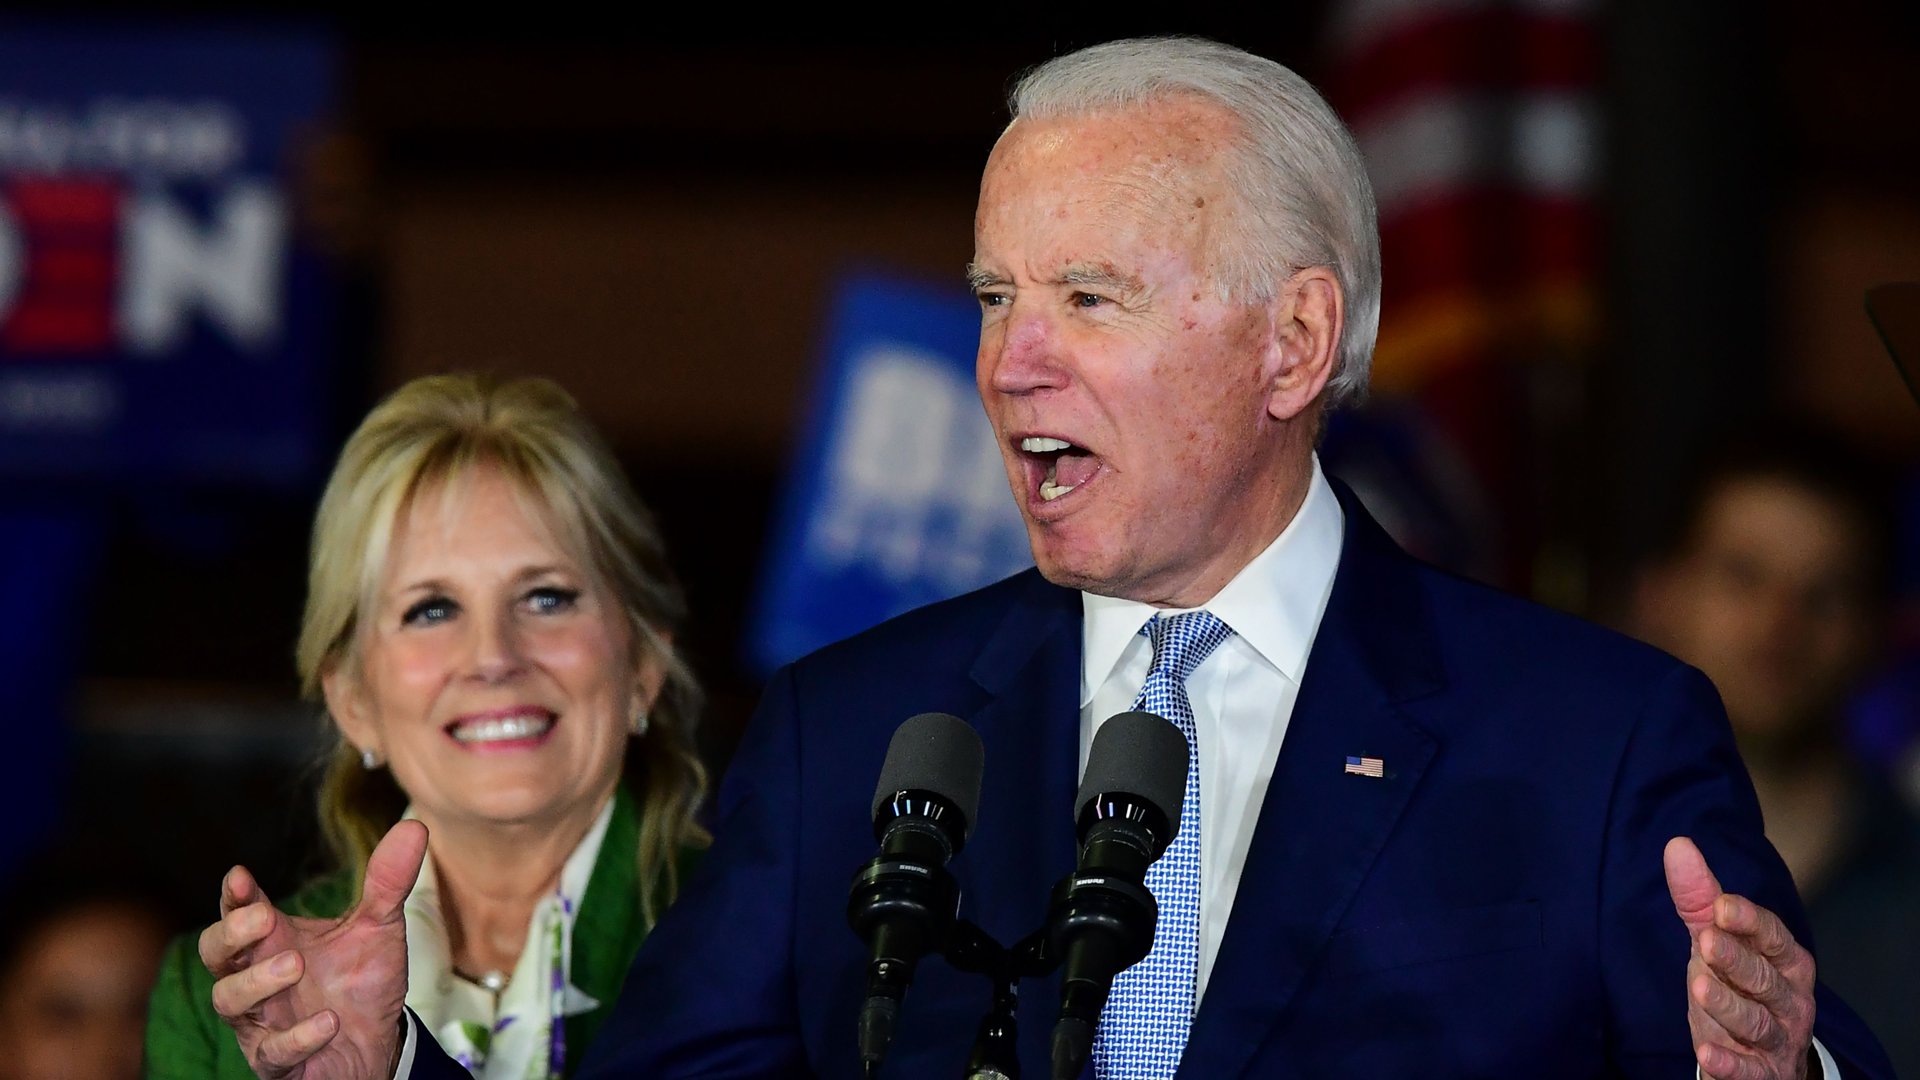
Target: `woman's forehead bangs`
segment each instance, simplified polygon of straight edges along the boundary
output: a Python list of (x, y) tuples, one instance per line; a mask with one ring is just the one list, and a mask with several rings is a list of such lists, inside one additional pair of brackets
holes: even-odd
[(371, 611), (377, 604), (403, 522), (410, 523), (417, 511), (422, 517), (448, 519), (471, 495), (475, 479), (483, 470), (491, 469), (507, 482), (509, 493), (526, 519), (546, 543), (602, 586), (612, 586), (612, 571), (598, 541), (603, 530), (590, 506), (590, 482), (576, 476), (561, 462), (530, 447), (515, 445), (475, 446), (470, 440), (450, 440), (421, 454), (404, 482), (391, 484), (375, 514), (363, 561), (361, 578), (362, 612)]

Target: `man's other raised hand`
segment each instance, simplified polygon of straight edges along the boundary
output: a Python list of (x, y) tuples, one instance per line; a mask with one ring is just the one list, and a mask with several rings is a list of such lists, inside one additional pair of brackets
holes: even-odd
[(1696, 1058), (1703, 1075), (1718, 1080), (1800, 1080), (1808, 1075), (1815, 1013), (1815, 961), (1773, 912), (1741, 896), (1725, 893), (1693, 841), (1683, 837), (1671, 839), (1664, 852), (1665, 873), (1673, 902), (1692, 939), (1687, 978), (1688, 1016)]
[(391, 1080), (403, 1044), (407, 962), (403, 907), (426, 857), (427, 829), (416, 821), (401, 821), (386, 835), (370, 857), (359, 905), (339, 920), (291, 917), (275, 909), (245, 867), (235, 867), (222, 882), (221, 920), (203, 931), (199, 943), (200, 957), (217, 980), (211, 994), (216, 1011), (235, 1032), (245, 1057), (259, 1077), (276, 1080)]

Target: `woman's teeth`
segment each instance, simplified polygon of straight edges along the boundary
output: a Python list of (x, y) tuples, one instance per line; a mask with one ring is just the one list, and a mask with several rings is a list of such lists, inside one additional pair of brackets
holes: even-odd
[(479, 743), (537, 738), (550, 730), (553, 725), (553, 718), (545, 715), (517, 715), (462, 723), (453, 728), (452, 735), (458, 741), (464, 743)]

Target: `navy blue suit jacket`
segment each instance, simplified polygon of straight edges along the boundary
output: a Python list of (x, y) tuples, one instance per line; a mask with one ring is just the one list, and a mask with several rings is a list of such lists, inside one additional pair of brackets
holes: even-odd
[[(1693, 1077), (1684, 985), (1689, 943), (1664, 886), (1662, 848), (1672, 836), (1692, 836), (1725, 886), (1776, 910), (1804, 943), (1810, 934), (1788, 873), (1770, 845), (1716, 693), (1704, 676), (1657, 651), (1578, 620), (1439, 573), (1405, 556), (1341, 487), (1348, 528), (1339, 570), (1248, 855), (1229, 924), (1179, 1072), (1180, 1077)], [(796, 662), (772, 679), (720, 792), (717, 844), (638, 956), (614, 1015), (589, 1053), (582, 1075), (602, 1080), (859, 1075), (854, 1033), (866, 958), (843, 915), (851, 872), (873, 854), (869, 801), (892, 731), (910, 714), (943, 710), (969, 719), (986, 744), (985, 787), (976, 831), (952, 867), (964, 890), (962, 913), (1008, 944), (1040, 925), (1050, 885), (1073, 867), (1082, 615), (1079, 595), (1028, 572), (978, 592), (916, 611)], [(924, 961), (904, 1007), (885, 1076), (959, 1077), (989, 990), (982, 977), (956, 973), (938, 957)], [(1875, 1039), (1843, 1004), (1822, 990), (1817, 1033), (1851, 1080), (1892, 1077)], [(1057, 990), (1052, 980), (1023, 985), (1019, 1021), (1025, 1070), (1043, 1076)], [(1349, 754), (1384, 759), (1384, 779), (1343, 774)]]

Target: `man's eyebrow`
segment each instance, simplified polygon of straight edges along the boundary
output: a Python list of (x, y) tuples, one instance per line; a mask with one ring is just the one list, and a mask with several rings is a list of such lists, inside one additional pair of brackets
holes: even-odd
[[(1135, 292), (1144, 288), (1144, 284), (1138, 277), (1115, 270), (1110, 267), (1095, 265), (1080, 265), (1067, 268), (1054, 283), (1059, 284), (1096, 286), (1123, 292)], [(1009, 283), (1010, 279), (1004, 275), (987, 270), (977, 264), (969, 264), (965, 278), (969, 287), (975, 291), (991, 286)]]
[(965, 279), (969, 288), (975, 291), (993, 285), (1007, 283), (1008, 279), (1004, 276), (985, 269), (977, 264), (969, 263), (966, 269)]
[(1059, 284), (1100, 286), (1122, 292), (1134, 292), (1143, 288), (1144, 284), (1138, 277), (1120, 272), (1109, 267), (1093, 265), (1071, 266), (1061, 274)]

